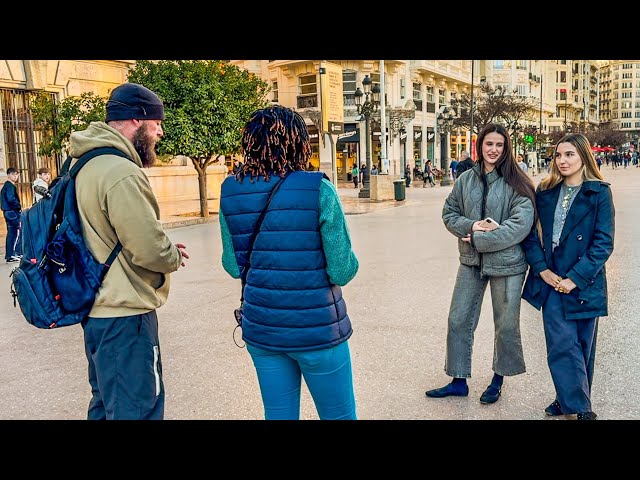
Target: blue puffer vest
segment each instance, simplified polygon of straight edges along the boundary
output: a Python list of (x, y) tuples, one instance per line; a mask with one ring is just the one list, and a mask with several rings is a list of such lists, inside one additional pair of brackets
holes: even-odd
[(340, 286), (330, 284), (326, 271), (326, 264), (319, 224), (319, 190), (323, 172), (301, 172), (288, 173), (286, 181), (272, 175), (268, 183), (261, 177), (253, 182), (246, 178), (240, 183), (232, 176), (226, 178), (221, 187), (221, 208), (229, 228), (238, 265), (243, 268), (253, 230), (271, 191), (279, 181), (284, 181), (272, 199), (254, 244), (244, 295), (242, 330), (244, 342), (264, 349), (279, 351), (302, 351), (332, 347), (348, 339), (353, 332)]

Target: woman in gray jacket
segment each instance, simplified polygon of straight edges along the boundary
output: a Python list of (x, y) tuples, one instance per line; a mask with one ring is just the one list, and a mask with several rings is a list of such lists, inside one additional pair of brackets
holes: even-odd
[[(427, 397), (468, 396), (467, 378), (471, 378), (471, 364), (474, 333), (477, 326), (486, 287), (490, 283), (495, 329), (493, 364), (494, 377), (480, 398), (481, 404), (495, 403), (500, 396), (504, 376), (520, 374), (526, 372), (519, 325), (522, 288), (528, 265), (520, 244), (529, 234), (535, 219), (535, 190), (532, 181), (518, 166), (514, 159), (509, 134), (501, 124), (488, 124), (480, 132), (477, 143), (478, 163), (459, 176), (444, 204), (442, 218), (447, 229), (458, 238), (460, 264), (449, 311), (445, 371), (454, 380), (443, 387), (427, 391)], [(486, 227), (482, 220), (490, 216), (496, 228)]]

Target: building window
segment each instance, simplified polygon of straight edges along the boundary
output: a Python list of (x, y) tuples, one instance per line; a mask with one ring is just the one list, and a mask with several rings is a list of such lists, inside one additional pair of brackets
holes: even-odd
[(318, 107), (317, 92), (317, 79), (315, 73), (298, 77), (298, 89), (297, 108), (303, 108)]
[(356, 71), (343, 71), (343, 90), (344, 106), (355, 106), (355, 99), (354, 94), (357, 88), (356, 83)]
[(440, 106), (442, 106), (446, 104), (446, 90), (444, 89), (438, 89), (439, 94), (439, 98), (438, 102)]
[(376, 85), (380, 86), (380, 73), (378, 72), (371, 72), (369, 75), (372, 81), (371, 87), (373, 88)]
[(421, 84), (419, 83), (413, 83), (413, 99), (416, 100), (421, 100)]
[(560, 74), (560, 83), (566, 83), (567, 73), (566, 71), (561, 71)]
[(279, 101), (278, 96), (278, 83), (277, 81), (273, 81), (272, 84), (272, 101), (273, 103), (277, 103)]
[(527, 61), (525, 60), (516, 60), (516, 64), (515, 62), (516, 68), (518, 70), (527, 70)]
[(432, 103), (434, 103), (434, 88), (432, 85), (428, 85), (426, 88), (426, 101)]
[(494, 69), (503, 69), (504, 67), (504, 61), (502, 60), (494, 60)]

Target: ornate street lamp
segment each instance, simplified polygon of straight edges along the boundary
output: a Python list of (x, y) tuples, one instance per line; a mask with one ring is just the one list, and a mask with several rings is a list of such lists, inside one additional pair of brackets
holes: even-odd
[[(355, 101), (357, 109), (357, 113), (363, 117), (365, 122), (365, 135), (366, 157), (366, 169), (363, 173), (363, 187), (359, 193), (359, 198), (370, 198), (370, 182), (371, 160), (371, 146), (370, 123), (370, 118), (373, 113), (377, 111), (380, 104), (380, 88), (378, 84), (371, 86), (372, 82), (371, 78), (367, 74), (362, 82), (363, 90), (358, 87), (354, 94)], [(363, 104), (363, 96), (365, 97)]]
[(443, 176), (440, 183), (441, 186), (448, 186), (452, 184), (451, 175), (450, 177), (447, 159), (448, 152), (447, 143), (447, 134), (452, 130), (454, 118), (453, 113), (445, 106), (441, 113), (438, 114), (437, 119), (437, 124), (440, 135), (441, 156), (441, 160), (440, 164), (443, 172)]
[(517, 120), (512, 120), (514, 121), (509, 124), (509, 126), (513, 131), (513, 138), (514, 158), (516, 157), (518, 153), (517, 149), (518, 143), (518, 139), (517, 134), (518, 136), (518, 131), (521, 127)]

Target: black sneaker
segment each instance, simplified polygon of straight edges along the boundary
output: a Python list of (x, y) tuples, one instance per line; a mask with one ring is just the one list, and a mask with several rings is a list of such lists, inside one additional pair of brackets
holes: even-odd
[(594, 412), (581, 412), (577, 414), (577, 420), (596, 420), (597, 416)]
[(6, 263), (8, 263), (19, 262), (20, 260), (21, 259), (16, 257), (12, 257), (8, 259), (7, 258)]

